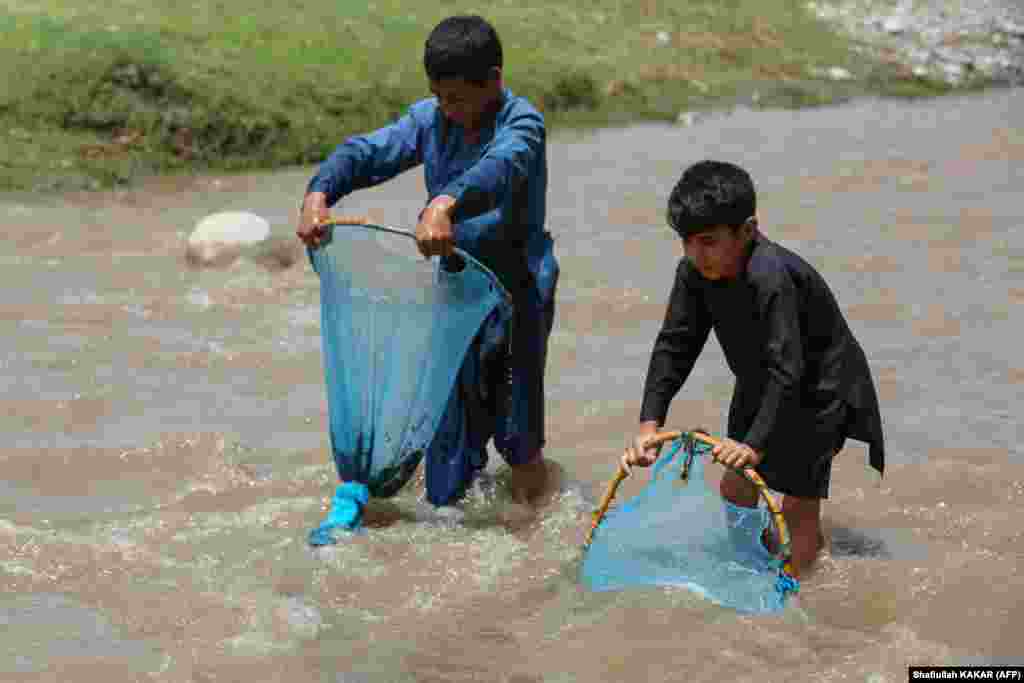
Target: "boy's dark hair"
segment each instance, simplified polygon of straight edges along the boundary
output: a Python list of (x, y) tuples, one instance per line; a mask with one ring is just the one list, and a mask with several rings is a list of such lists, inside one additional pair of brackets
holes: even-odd
[(424, 54), (424, 67), (430, 80), (435, 81), (451, 78), (462, 78), (477, 85), (481, 85), (491, 79), (493, 67), (502, 68), (503, 59), (501, 43), (493, 26), (480, 16), (472, 15), (447, 17), (435, 27), (426, 40)]
[(707, 231), (719, 225), (727, 225), (737, 229), (756, 213), (756, 195), (752, 179), (746, 171), (731, 163), (707, 160), (696, 163), (686, 169), (672, 191), (668, 201), (667, 214), (668, 224), (683, 238)]

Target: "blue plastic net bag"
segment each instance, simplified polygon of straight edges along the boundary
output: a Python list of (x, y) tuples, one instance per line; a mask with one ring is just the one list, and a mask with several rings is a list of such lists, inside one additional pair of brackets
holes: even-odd
[(462, 251), (456, 251), (455, 266), (442, 267), (439, 259), (424, 260), (407, 234), (397, 230), (368, 225), (342, 224), (333, 225), (328, 243), (309, 252), (312, 265), (320, 279), (322, 353), (328, 400), (331, 447), (341, 484), (337, 488), (329, 515), (308, 537), (312, 546), (336, 543), (340, 532), (358, 530), (368, 497), (392, 497), (409, 481), (434, 436), (465, 355), (482, 324), (498, 306), (510, 306), (506, 292), (491, 272)]
[(798, 589), (798, 585), (783, 569), (784, 561), (768, 552), (761, 538), (766, 529), (773, 534), (772, 516), (765, 507), (743, 508), (730, 504), (708, 486), (703, 472), (712, 447), (679, 439), (656, 461), (647, 484), (631, 501), (609, 511), (596, 529), (581, 566), (581, 582), (592, 590), (605, 591), (648, 585), (684, 587), (718, 604), (743, 612), (762, 613), (782, 610), (788, 595)]

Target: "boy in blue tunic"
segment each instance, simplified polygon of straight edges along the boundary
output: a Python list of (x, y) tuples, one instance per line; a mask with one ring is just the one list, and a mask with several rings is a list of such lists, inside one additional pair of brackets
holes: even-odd
[[(623, 459), (624, 466), (650, 466), (657, 457), (657, 449), (647, 446), (647, 439), (664, 424), (670, 403), (688, 377), (712, 329), (737, 380), (728, 416), (728, 438), (711, 452), (718, 461), (731, 468), (755, 467), (770, 489), (784, 493), (783, 512), (792, 537), (793, 563), (798, 574), (811, 567), (824, 541), (820, 526), (821, 500), (828, 497), (832, 460), (848, 437), (870, 444), (870, 464), (881, 473), (884, 466), (884, 443), (879, 405), (866, 355), (850, 329), (835, 298), (822, 276), (804, 259), (761, 234), (756, 216), (756, 196), (752, 179), (745, 170), (726, 162), (704, 161), (687, 168), (673, 190), (668, 203), (668, 222), (682, 239), (685, 257), (679, 262), (664, 322), (655, 342), (644, 387), (639, 432)], [(758, 492), (745, 478), (729, 469), (721, 481), (721, 496), (736, 506), (756, 507)]]
[(473, 352), (468, 355), (436, 436), (426, 455), (427, 497), (435, 506), (455, 502), (486, 463), (486, 444), (491, 438), (510, 467), (513, 496), (528, 502), (543, 490), (547, 472), (542, 453), (544, 441), (544, 375), (548, 339), (553, 322), (555, 290), (559, 271), (550, 234), (545, 229), (547, 171), (545, 123), (537, 109), (502, 85), (502, 47), (494, 27), (479, 16), (453, 16), (436, 25), (425, 43), (424, 64), (433, 97), (415, 103), (395, 122), (369, 134), (351, 137), (333, 152), (307, 186), (297, 234), (307, 246), (318, 246), (325, 233), (317, 221), (328, 216), (328, 208), (355, 190), (375, 186), (423, 163), (429, 200), (416, 228), (417, 247), (424, 256), (448, 258), (456, 245), (489, 267), (511, 293), (514, 311), (507, 333), (509, 352), (485, 360)]

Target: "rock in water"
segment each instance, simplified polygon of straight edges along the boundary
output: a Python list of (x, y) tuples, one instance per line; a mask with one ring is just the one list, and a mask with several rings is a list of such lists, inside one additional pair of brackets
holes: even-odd
[(270, 225), (266, 220), (255, 214), (247, 212), (222, 212), (208, 215), (198, 223), (188, 239), (186, 250), (186, 258), (190, 264), (198, 266), (219, 266), (228, 265), (236, 259), (244, 247), (262, 242), (268, 238), (270, 233)]

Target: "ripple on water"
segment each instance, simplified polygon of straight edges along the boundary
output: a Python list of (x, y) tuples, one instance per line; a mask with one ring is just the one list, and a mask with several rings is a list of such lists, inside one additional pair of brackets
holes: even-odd
[(83, 606), (62, 595), (53, 593), (33, 593), (25, 595), (8, 596), (0, 600), (0, 626), (6, 634), (0, 645), (0, 671), (8, 673), (36, 673), (50, 670), (64, 658), (120, 659), (130, 663), (133, 669), (140, 673), (157, 669), (164, 658), (156, 644), (122, 637), (118, 629), (108, 621), (101, 611)]

